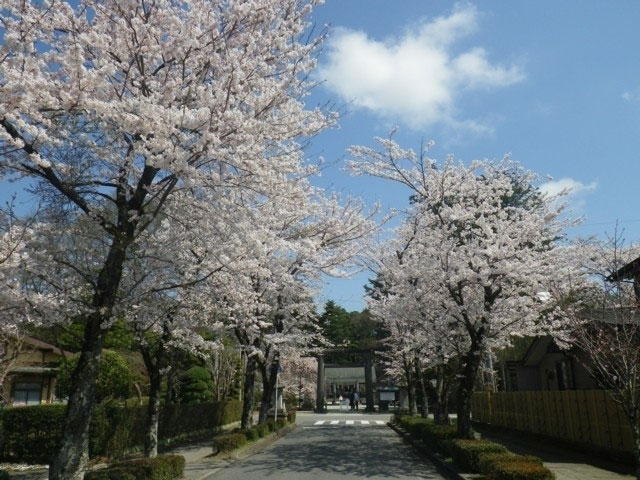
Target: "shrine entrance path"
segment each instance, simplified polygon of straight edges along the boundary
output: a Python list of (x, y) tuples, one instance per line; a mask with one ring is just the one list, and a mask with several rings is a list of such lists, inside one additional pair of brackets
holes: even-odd
[(225, 467), (212, 476), (212, 480), (256, 480), (260, 479), (303, 480), (396, 479), (401, 480), (418, 479), (441, 480), (445, 478), (436, 472), (435, 467), (422, 459), (393, 432), (386, 424), (390, 416), (382, 414), (368, 414), (357, 412), (336, 411), (333, 407), (325, 414), (298, 412), (296, 429), (260, 453)]

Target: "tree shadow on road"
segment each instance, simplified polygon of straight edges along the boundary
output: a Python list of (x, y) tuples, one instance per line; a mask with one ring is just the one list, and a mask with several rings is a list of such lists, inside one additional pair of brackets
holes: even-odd
[(270, 448), (262, 454), (248, 459), (238, 466), (248, 476), (244, 478), (263, 478), (272, 477), (283, 478), (288, 474), (295, 479), (295, 473), (311, 473), (317, 478), (321, 479), (346, 476), (352, 478), (399, 478), (442, 479), (433, 465), (427, 463), (401, 442), (397, 436), (386, 427), (347, 427), (321, 427), (304, 429), (300, 428)]

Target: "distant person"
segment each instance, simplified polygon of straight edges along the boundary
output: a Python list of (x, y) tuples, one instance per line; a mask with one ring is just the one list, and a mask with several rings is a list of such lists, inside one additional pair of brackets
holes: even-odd
[(359, 408), (359, 395), (356, 391), (354, 394), (354, 401), (355, 409), (358, 410)]
[(350, 409), (353, 410), (354, 410), (355, 404), (355, 392), (351, 392), (350, 395), (349, 399), (350, 401)]
[(342, 411), (343, 407), (343, 397), (340, 393), (338, 400), (339, 398), (340, 411)]

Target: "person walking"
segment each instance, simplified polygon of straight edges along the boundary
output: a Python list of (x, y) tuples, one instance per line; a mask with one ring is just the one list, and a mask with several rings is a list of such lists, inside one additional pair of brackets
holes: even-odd
[(354, 401), (355, 409), (358, 410), (359, 408), (359, 396), (358, 392), (354, 392)]
[(350, 394), (349, 398), (350, 404), (350, 409), (353, 410), (354, 410), (355, 402), (355, 392), (352, 391)]

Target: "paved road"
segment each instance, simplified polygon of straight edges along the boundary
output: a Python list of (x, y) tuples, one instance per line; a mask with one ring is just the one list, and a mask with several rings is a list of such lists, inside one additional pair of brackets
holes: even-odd
[(263, 479), (292, 480), (345, 480), (365, 478), (369, 480), (386, 479), (420, 479), (443, 480), (434, 467), (420, 458), (386, 425), (390, 415), (354, 413), (342, 413), (337, 410), (324, 415), (298, 412), (296, 429), (262, 452), (228, 466), (212, 476), (210, 480), (258, 480)]

